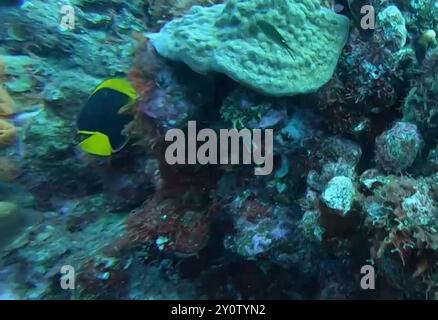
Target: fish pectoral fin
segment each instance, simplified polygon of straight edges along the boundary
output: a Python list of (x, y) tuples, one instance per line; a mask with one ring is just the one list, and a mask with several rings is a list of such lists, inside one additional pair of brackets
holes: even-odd
[(125, 114), (132, 114), (134, 112), (134, 108), (136, 105), (136, 101), (132, 101), (119, 109), (118, 114), (122, 115)]

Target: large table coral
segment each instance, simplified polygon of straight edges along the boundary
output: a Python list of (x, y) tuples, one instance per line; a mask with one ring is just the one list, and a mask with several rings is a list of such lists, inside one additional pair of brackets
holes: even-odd
[(348, 35), (349, 21), (346, 17), (337, 14), (330, 10), (321, 7), (317, 0), (288, 0), (282, 1), (260, 0), (230, 0), (225, 4), (220, 4), (206, 8), (194, 6), (188, 14), (167, 24), (160, 32), (149, 36), (160, 55), (170, 59), (184, 62), (197, 72), (204, 73), (212, 71), (224, 73), (235, 80), (253, 89), (269, 95), (278, 96), (287, 96), (315, 91), (331, 78)]

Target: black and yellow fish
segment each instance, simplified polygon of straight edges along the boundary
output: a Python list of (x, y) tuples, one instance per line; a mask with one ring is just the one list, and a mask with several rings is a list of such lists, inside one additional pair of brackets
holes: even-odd
[(133, 120), (133, 116), (119, 112), (124, 108), (136, 102), (138, 98), (136, 90), (128, 80), (124, 78), (112, 78), (101, 83), (94, 91), (80, 113), (77, 123), (79, 134), (89, 136), (78, 145), (82, 150), (90, 154), (100, 156), (109, 156), (116, 152), (120, 151), (128, 142), (129, 138), (122, 133), (126, 125)]

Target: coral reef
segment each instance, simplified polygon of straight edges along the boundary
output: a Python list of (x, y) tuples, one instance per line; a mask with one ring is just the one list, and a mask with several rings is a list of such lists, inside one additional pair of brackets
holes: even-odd
[(421, 149), (422, 141), (421, 137), (416, 126), (412, 124), (404, 122), (397, 122), (393, 127), (376, 138), (376, 157), (379, 164), (387, 171), (399, 172), (403, 171), (412, 165)]
[(208, 240), (209, 232), (208, 218), (206, 214), (189, 208), (182, 208), (171, 200), (166, 200), (158, 202), (153, 198), (144, 208), (140, 208), (133, 212), (128, 222), (128, 226), (131, 230), (130, 241), (135, 245), (151, 243), (159, 250), (170, 250), (181, 256), (187, 256), (194, 255), (205, 246)]
[[(436, 222), (437, 204), (433, 194), (436, 187), (436, 176), (425, 178), (416, 179), (401, 177), (380, 175), (376, 172), (364, 172), (360, 178), (372, 194), (364, 199), (364, 210), (366, 214), (366, 225), (374, 235), (372, 239), (372, 256), (390, 282), (396, 287), (404, 289), (407, 296), (416, 297), (424, 297), (430, 293), (434, 294), (433, 283), (437, 276), (433, 269), (433, 265), (436, 258)], [(394, 269), (398, 269), (397, 276), (393, 273)]]
[[(438, 84), (437, 1), (373, 0), (360, 1), (292, 0), (281, 1), (261, 0), (133, 0), (87, 0), (53, 1), (29, 0), (18, 6), (1, 7), (0, 17), (0, 299), (402, 299), (438, 299)], [(272, 175), (254, 176), (254, 165), (169, 165), (165, 158), (167, 143), (164, 137), (170, 128), (188, 133), (187, 122), (196, 119), (198, 127), (218, 132), (222, 129), (273, 129)], [(126, 76), (138, 92), (138, 100), (120, 110), (133, 116), (123, 133), (130, 137), (128, 145), (110, 157), (95, 157), (79, 150), (76, 123), (79, 112), (101, 80)], [(60, 285), (61, 267), (69, 265), (76, 270), (76, 290), (63, 290)], [(374, 5), (377, 28), (364, 30), (361, 25), (361, 7), (364, 3)], [(362, 266), (371, 264), (377, 273), (375, 290), (361, 290)], [(75, 26), (69, 30), (60, 24), (61, 5), (72, 5), (75, 10)]]
[(378, 13), (376, 23), (378, 27), (377, 28), (373, 35), (377, 43), (384, 47), (388, 50), (394, 52), (404, 47), (407, 41), (408, 32), (406, 28), (406, 23), (405, 19), (403, 15), (397, 6), (392, 5), (387, 7)]
[(326, 188), (321, 196), (322, 200), (327, 207), (335, 211), (339, 211), (341, 214), (346, 215), (351, 209), (354, 203), (356, 195), (355, 187), (351, 179), (347, 177), (343, 176), (334, 176), (328, 183)]
[(436, 85), (438, 81), (435, 71), (438, 65), (438, 49), (432, 49), (427, 52), (426, 57), (422, 63), (420, 76), (416, 78), (414, 84), (408, 94), (404, 101), (403, 108), (403, 120), (409, 122), (416, 124), (422, 132), (432, 134), (436, 132), (438, 111), (437, 106), (438, 93)]

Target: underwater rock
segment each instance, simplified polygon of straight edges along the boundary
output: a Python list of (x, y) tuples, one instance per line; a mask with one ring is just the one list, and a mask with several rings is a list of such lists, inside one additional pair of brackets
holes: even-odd
[(397, 122), (393, 127), (376, 138), (376, 158), (378, 162), (386, 171), (397, 172), (403, 171), (410, 167), (414, 162), (422, 146), (422, 140), (416, 125), (405, 122)]
[[(43, 82), (43, 90), (41, 94), (48, 105), (56, 107), (62, 108), (64, 117), (66, 117), (68, 112), (73, 113), (75, 118), (78, 108), (83, 106), (90, 95), (92, 90), (99, 85), (102, 81), (101, 79), (92, 76), (82, 70), (77, 68), (71, 69), (66, 69), (61, 66), (48, 65), (45, 69), (47, 74), (48, 81)], [(71, 106), (71, 108), (66, 109)]]
[[(29, 286), (25, 289), (15, 292), (20, 299), (39, 299), (51, 297), (56, 297), (64, 299), (78, 297), (80, 290), (67, 290), (59, 293), (59, 270), (64, 265), (71, 265), (75, 267), (78, 275), (77, 289), (82, 289), (84, 283), (79, 280), (89, 258), (99, 260), (102, 268), (114, 269), (110, 263), (102, 257), (103, 247), (113, 242), (115, 235), (123, 235), (125, 216), (118, 214), (111, 214), (108, 208), (96, 207), (97, 203), (82, 203), (83, 208), (78, 208), (80, 212), (74, 212), (73, 216), (80, 217), (87, 222), (82, 229), (72, 230), (67, 216), (56, 214), (52, 212), (44, 213), (36, 211), (30, 212), (32, 216), (40, 216), (44, 215), (44, 219), (23, 230), (19, 238), (9, 246), (15, 250), (12, 260), (13, 264), (7, 264), (14, 269), (10, 271), (16, 276), (7, 283), (9, 287), (20, 287)], [(90, 212), (93, 216), (97, 213), (101, 217), (96, 221), (89, 221)], [(22, 269), (26, 265), (31, 265), (34, 267)], [(22, 274), (22, 278), (17, 278), (18, 274)], [(119, 294), (116, 290), (113, 295)], [(3, 263), (0, 268), (4, 267)]]
[(436, 224), (437, 219), (436, 214), (438, 213), (438, 209), (431, 196), (430, 187), (425, 184), (418, 184), (416, 188), (415, 193), (409, 197), (404, 198), (401, 205), (402, 210), (405, 212), (407, 221), (410, 225), (415, 226), (423, 226), (427, 227)]
[(204, 248), (208, 241), (210, 228), (208, 217), (205, 213), (182, 207), (179, 201), (168, 199), (161, 201), (155, 197), (141, 207), (133, 211), (128, 219), (128, 235), (131, 246), (145, 245), (149, 244), (161, 251), (171, 252), (180, 257), (189, 257), (194, 255)]
[(396, 6), (392, 5), (393, 6), (389, 6), (379, 13), (377, 17), (377, 28), (374, 34), (374, 37), (377, 43), (378, 43), (394, 52), (404, 47), (406, 43), (408, 34), (406, 27), (406, 22), (404, 16)]
[[(348, 134), (363, 138), (374, 130), (372, 118), (389, 111), (393, 114), (397, 114), (390, 109), (398, 107), (399, 101), (403, 99), (405, 94), (403, 88), (409, 86), (409, 71), (415, 59), (414, 50), (408, 45), (399, 50), (391, 49), (389, 45), (382, 43), (383, 40), (376, 35), (370, 38), (363, 38), (358, 29), (353, 29), (340, 59), (333, 78), (317, 92), (317, 106), (322, 113), (326, 123), (331, 132), (338, 134)], [(384, 28), (380, 32), (385, 33)]]
[(279, 207), (270, 207), (262, 202), (254, 199), (247, 199), (244, 203), (240, 203), (239, 198), (231, 204), (231, 213), (234, 218), (234, 230), (233, 234), (227, 235), (224, 240), (224, 244), (225, 248), (247, 259), (255, 259), (258, 255), (270, 254), (274, 251), (288, 242), (291, 234), (291, 222), (285, 213), (285, 208)]
[[(35, 164), (39, 158), (50, 159), (54, 159), (58, 155), (67, 150), (72, 145), (68, 138), (72, 136), (76, 129), (74, 123), (68, 122), (55, 114), (52, 110), (45, 108), (35, 116), (23, 132), (24, 136), (23, 141), (26, 148), (26, 158)], [(50, 140), (50, 144), (46, 142)]]
[[(416, 179), (403, 176), (385, 176), (375, 171), (368, 170), (363, 180), (374, 180), (369, 189), (370, 194), (364, 199), (364, 208), (366, 215), (365, 225), (373, 235), (371, 239), (373, 244), (371, 248), (371, 255), (382, 271), (385, 278), (396, 287), (403, 288), (408, 295), (421, 297), (428, 286), (429, 276), (436, 279), (437, 275), (430, 267), (434, 260), (430, 250), (438, 250), (437, 221), (438, 206), (434, 194), (437, 189), (437, 176)], [(423, 272), (428, 272), (428, 277), (419, 277)], [(397, 277), (391, 276), (396, 269)]]
[(345, 162), (341, 157), (337, 162), (333, 162), (327, 163), (323, 165), (320, 173), (315, 170), (310, 171), (307, 176), (307, 185), (314, 190), (321, 192), (325, 189), (330, 180), (337, 176), (342, 176), (354, 179), (356, 175), (354, 166)]
[(18, 205), (12, 202), (0, 201), (0, 247), (7, 243), (13, 235), (16, 228), (20, 223), (20, 218), (17, 214), (18, 209)]
[(422, 63), (421, 76), (415, 80), (414, 85), (409, 92), (404, 101), (403, 108), (403, 121), (414, 123), (421, 129), (422, 133), (434, 136), (438, 127), (438, 77), (436, 71), (438, 67), (438, 48), (429, 49), (424, 60)]
[(7, 202), (2, 201), (1, 203), (0, 201), (0, 218), (3, 219), (4, 219), (13, 214), (17, 211), (18, 207), (15, 203)]
[(341, 137), (335, 136), (323, 140), (321, 143), (319, 152), (322, 157), (321, 161), (325, 164), (325, 163), (330, 162), (335, 163), (340, 161), (354, 167), (358, 164), (362, 156), (362, 150), (359, 144), (351, 140), (345, 139)]
[(321, 7), (318, 1), (314, 0), (281, 1), (272, 6), (272, 2), (267, 0), (258, 0), (244, 1), (230, 0), (225, 5), (220, 4), (206, 8), (194, 6), (188, 14), (167, 24), (159, 33), (148, 35), (159, 54), (169, 59), (185, 62), (194, 70), (201, 73), (214, 71), (225, 74), (244, 85), (268, 95), (285, 96), (315, 91), (331, 78), (348, 35), (349, 21), (346, 17), (336, 14), (332, 11)]
[(328, 208), (338, 211), (345, 215), (351, 210), (357, 193), (353, 182), (350, 178), (343, 176), (337, 176), (330, 180), (326, 188), (322, 194), (322, 201), (326, 204)]
[(0, 157), (0, 182), (10, 182), (14, 180), (15, 180), (20, 173), (20, 169), (13, 160), (6, 157)]
[[(68, 32), (61, 32), (59, 15), (61, 7), (61, 3), (55, 2), (48, 3), (44, 1), (35, 0), (37, 1), (28, 1), (23, 7), (16, 9), (4, 10), (4, 12), (0, 12), (0, 17), (5, 24), (1, 31), (3, 38), (20, 45), (24, 49), (37, 50), (38, 52), (46, 50), (50, 54), (54, 54), (58, 55), (67, 53), (72, 51), (71, 41), (77, 36)], [(32, 43), (32, 49), (30, 49), (30, 43)], [(79, 14), (79, 9), (75, 13)]]
[(49, 59), (45, 59), (23, 55), (5, 55), (3, 58), (6, 65), (5, 74), (7, 78), (4, 84), (5, 89), (11, 94), (14, 99), (14, 111), (18, 112), (32, 109), (36, 105), (40, 105), (42, 100), (51, 106), (62, 108), (62, 113), (64, 117), (69, 117), (72, 112), (76, 118), (77, 109), (86, 101), (92, 90), (103, 80), (90, 75), (82, 70), (84, 68), (72, 68), (68, 65)]
[[(371, 194), (364, 200), (364, 210), (373, 226), (378, 227), (383, 226), (389, 230), (413, 230), (419, 227), (423, 228), (429, 232), (436, 233), (435, 227), (437, 222), (436, 215), (438, 208), (433, 193), (436, 187), (436, 183), (435, 176), (424, 178), (415, 179), (406, 177), (399, 177), (391, 175), (386, 176), (373, 170), (368, 170), (362, 174), (361, 179)], [(399, 221), (393, 221), (395, 215)]]
[(154, 119), (161, 120), (164, 124), (165, 127), (167, 122), (171, 125), (183, 122), (182, 120), (186, 119), (191, 107), (193, 107), (183, 100), (178, 100), (173, 103), (172, 104), (171, 100), (173, 96), (167, 94), (163, 90), (157, 89), (151, 95), (146, 103), (139, 105), (145, 114)]
[(7, 80), (4, 84), (5, 88), (12, 94), (20, 94), (25, 93), (30, 91), (35, 84), (31, 70), (36, 70), (42, 66), (41, 62), (36, 59), (23, 55), (19, 55), (15, 56), (5, 55), (3, 59), (6, 65), (5, 69), (4, 74), (8, 76)]
[[(320, 124), (321, 120), (318, 114), (316, 114), (312, 108), (305, 108), (301, 106), (297, 106), (295, 112), (290, 116), (285, 119), (281, 119), (281, 121), (277, 127), (279, 126), (279, 133), (274, 136), (276, 145), (279, 146), (276, 149), (279, 154), (305, 146), (306, 143), (317, 136), (320, 132), (318, 128)], [(284, 106), (283, 110), (279, 111), (275, 111), (285, 118), (289, 111), (288, 106)]]
[(318, 242), (322, 242), (323, 236), (325, 231), (323, 227), (320, 222), (320, 212), (316, 210), (306, 210), (303, 215), (299, 222), (298, 227), (303, 233), (306, 238)]
[(207, 104), (214, 95), (212, 82), (198, 75), (188, 68), (174, 68), (167, 65), (163, 65), (154, 77), (154, 82), (155, 86), (149, 96), (140, 100), (139, 107), (142, 112), (151, 118), (156, 120), (164, 127), (176, 127), (186, 125), (187, 119), (196, 114), (199, 107)]
[[(132, 53), (135, 47), (135, 41), (131, 35), (132, 31), (142, 31), (143, 27), (139, 19), (121, 8), (117, 14), (108, 6), (104, 11), (113, 18), (109, 25), (103, 24), (99, 29), (96, 24), (92, 30), (83, 25), (89, 23), (91, 14), (105, 15), (101, 12), (93, 12), (93, 6), (89, 8), (85, 6), (83, 10), (78, 6), (74, 7), (75, 20), (70, 30), (61, 25), (61, 10), (63, 5), (69, 5), (69, 1), (60, 1), (50, 2), (38, 0), (27, 1), (22, 7), (0, 12), (0, 21), (4, 21), (5, 27), (0, 30), (0, 36), (6, 40), (9, 51), (57, 60), (61, 57), (69, 59), (69, 66), (81, 68), (90, 75), (103, 78), (121, 72), (126, 72), (132, 60)], [(128, 24), (129, 28), (123, 28), (124, 23)]]
[(240, 129), (245, 128), (251, 128), (253, 127), (258, 128), (265, 114), (266, 114), (273, 108), (273, 104), (254, 92), (244, 87), (239, 86), (230, 92), (225, 98), (220, 109), (221, 118), (228, 123), (234, 128)]
[(438, 21), (438, 6), (436, 1), (432, 0), (410, 0), (409, 3), (410, 11), (413, 15), (412, 20), (412, 25), (419, 27), (423, 29), (429, 29), (435, 26), (436, 28)]

